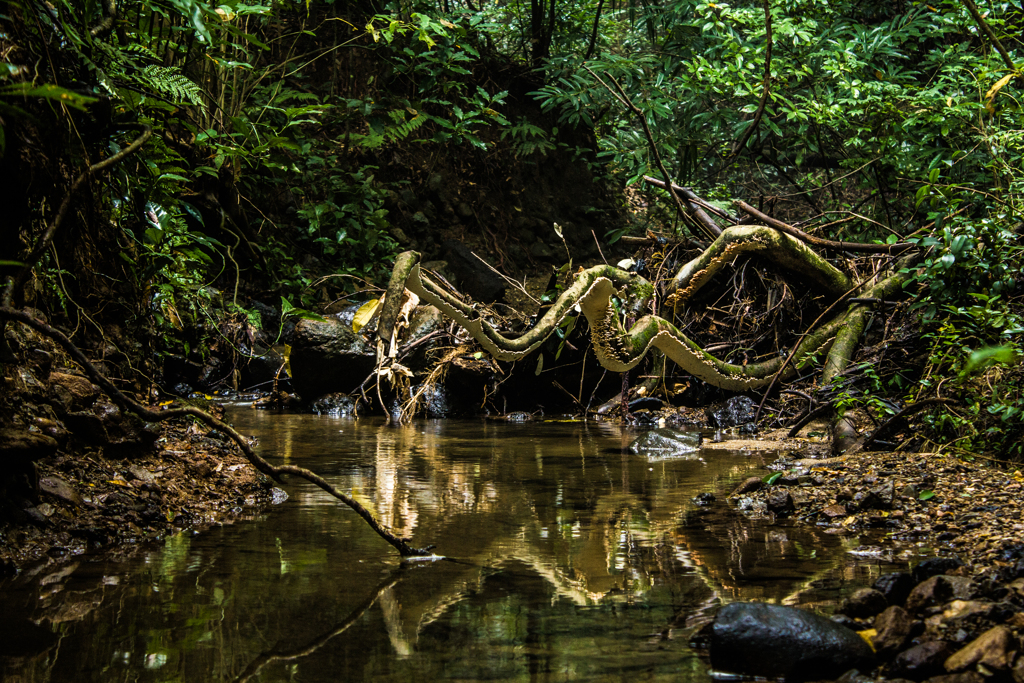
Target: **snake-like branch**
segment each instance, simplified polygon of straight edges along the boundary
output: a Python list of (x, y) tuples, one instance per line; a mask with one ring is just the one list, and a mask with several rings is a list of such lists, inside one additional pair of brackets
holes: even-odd
[(666, 303), (677, 305), (689, 299), (720, 270), (741, 255), (758, 254), (769, 256), (774, 264), (789, 269), (809, 278), (829, 292), (837, 296), (852, 287), (849, 277), (834, 267), (799, 239), (771, 227), (757, 225), (753, 226), (735, 226), (725, 229), (711, 245), (699, 256), (683, 266), (666, 288)]
[[(407, 288), (457, 322), (497, 360), (519, 360), (535, 350), (556, 330), (577, 304), (588, 321), (597, 358), (604, 369), (622, 373), (636, 366), (651, 348), (657, 348), (688, 373), (715, 386), (734, 391), (753, 389), (767, 384), (782, 365), (782, 356), (764, 362), (744, 365), (731, 364), (712, 356), (665, 319), (655, 315), (644, 315), (627, 330), (623, 326), (612, 299), (621, 301), (631, 315), (637, 315), (645, 310), (654, 290), (653, 285), (639, 275), (606, 265), (583, 270), (532, 328), (518, 337), (505, 337), (473, 307), (461, 301), (420, 271), (418, 252), (405, 252), (397, 258), (385, 302), (400, 300), (402, 288)], [(827, 349), (842, 326), (846, 314), (841, 314), (804, 338), (796, 350), (798, 361)], [(382, 338), (390, 338), (397, 309), (384, 308), (378, 328)]]

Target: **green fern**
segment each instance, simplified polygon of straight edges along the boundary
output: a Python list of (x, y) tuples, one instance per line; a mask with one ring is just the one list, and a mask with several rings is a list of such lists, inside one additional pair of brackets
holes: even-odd
[(202, 99), (202, 90), (198, 85), (185, 76), (177, 68), (149, 65), (134, 74), (134, 81), (158, 95), (170, 100), (175, 104), (190, 103), (205, 110), (205, 105)]

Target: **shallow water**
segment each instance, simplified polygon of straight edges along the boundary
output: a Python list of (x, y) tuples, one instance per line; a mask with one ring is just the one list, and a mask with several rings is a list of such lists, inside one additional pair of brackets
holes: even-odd
[[(233, 407), (227, 416), (241, 432), (257, 435), (265, 458), (311, 468), (373, 508), (383, 522), (418, 546), (435, 544), (442, 561), (405, 563), (353, 513), (305, 482), (287, 481), (289, 501), (244, 515), (233, 524), (180, 534), (121, 559), (98, 554), (21, 578), (0, 590), (0, 672), (4, 681), (234, 681), (393, 681), (424, 680), (495, 681), (709, 681), (707, 666), (688, 645), (688, 636), (720, 603), (746, 599), (828, 607), (846, 592), (893, 568), (848, 554), (861, 539), (748, 521), (730, 510), (724, 494), (775, 454), (708, 451), (687, 458), (649, 462), (625, 450), (636, 434), (603, 424), (568, 422), (423, 421), (394, 429), (377, 420), (281, 415)], [(705, 508), (692, 501), (706, 491), (719, 499)]]

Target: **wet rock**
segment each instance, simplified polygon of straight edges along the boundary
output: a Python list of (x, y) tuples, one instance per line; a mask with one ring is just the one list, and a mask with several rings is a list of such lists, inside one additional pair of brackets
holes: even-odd
[(940, 675), (945, 672), (944, 663), (954, 651), (954, 646), (945, 641), (937, 640), (920, 644), (910, 648), (898, 654), (887, 668), (887, 673), (915, 680), (921, 680), (928, 677)]
[(851, 669), (845, 673), (840, 677), (836, 679), (836, 683), (874, 683), (874, 679), (866, 675), (855, 669)]
[(337, 392), (322, 395), (310, 404), (311, 411), (318, 415), (327, 415), (337, 417), (356, 415), (359, 397)]
[(705, 492), (698, 495), (692, 499), (693, 503), (699, 506), (708, 506), (715, 502), (716, 498), (713, 493)]
[(784, 488), (777, 487), (769, 492), (767, 499), (767, 509), (776, 513), (783, 513), (792, 511), (795, 507), (795, 503), (792, 494)]
[(759, 603), (732, 603), (719, 610), (710, 628), (710, 649), (711, 663), (714, 669), (760, 676), (785, 676), (789, 680), (834, 678), (853, 668), (864, 670), (872, 665), (873, 655), (869, 647), (857, 633), (824, 617), (791, 607)]
[(334, 392), (353, 392), (374, 369), (376, 360), (376, 349), (360, 335), (352, 332), (352, 320), (360, 305), (352, 305), (335, 315), (326, 317), (322, 320), (303, 319), (296, 325), (291, 344), (290, 361), (293, 387), (298, 394), (306, 399)]
[(972, 600), (954, 600), (948, 604), (943, 612), (943, 619), (948, 623), (963, 620), (968, 620), (978, 618), (982, 619), (991, 617), (996, 605), (988, 601)]
[(700, 432), (681, 432), (669, 429), (656, 429), (644, 433), (634, 440), (629, 447), (630, 452), (643, 456), (652, 461), (668, 459), (688, 455), (699, 450), (703, 440)]
[(40, 479), (39, 484), (40, 491), (71, 504), (77, 506), (82, 506), (84, 502), (82, 497), (77, 490), (62, 478), (55, 476), (48, 476)]
[(0, 429), (0, 462), (21, 464), (35, 461), (51, 455), (56, 452), (58, 445), (57, 441), (52, 437), (11, 427)]
[(756, 415), (756, 405), (753, 400), (745, 396), (736, 396), (729, 399), (723, 404), (707, 408), (705, 413), (709, 426), (716, 428), (725, 428), (749, 426), (749, 431), (754, 431), (754, 419)]
[(1012, 678), (1015, 683), (1024, 683), (1024, 656), (1018, 656), (1012, 671)]
[(916, 585), (936, 575), (945, 574), (950, 571), (957, 569), (963, 566), (963, 562), (956, 558), (950, 557), (938, 557), (925, 560), (918, 564), (913, 571), (913, 578)]
[(70, 398), (71, 405), (67, 406), (67, 410), (81, 410), (92, 405), (100, 395), (100, 389), (84, 377), (64, 373), (54, 372), (49, 375), (49, 382), (52, 390), (59, 387), (65, 390)]
[(856, 591), (841, 604), (839, 612), (855, 618), (867, 618), (876, 616), (886, 608), (888, 603), (882, 593), (871, 588), (861, 588)]
[(40, 378), (45, 379), (49, 376), (53, 365), (53, 355), (44, 349), (36, 348), (29, 351), (26, 359), (29, 364), (37, 368), (38, 372)]
[(159, 425), (144, 422), (134, 414), (125, 413), (104, 398), (100, 398), (88, 411), (67, 414), (64, 418), (65, 424), (76, 436), (93, 445), (100, 446), (111, 454), (127, 452), (137, 452), (151, 447), (160, 434)]
[(504, 280), (481, 259), (477, 256), (463, 243), (453, 240), (449, 240), (443, 243), (449, 268), (454, 275), (461, 290), (478, 302), (491, 303), (502, 299), (507, 285)]
[(927, 679), (926, 683), (982, 683), (986, 680), (980, 673), (973, 671), (961, 672), (963, 673), (941, 675), (932, 677)]
[(761, 477), (753, 476), (743, 481), (732, 494), (733, 496), (737, 496), (759, 490), (764, 486), (763, 482)]
[(829, 519), (836, 519), (842, 517), (846, 517), (848, 513), (846, 506), (842, 504), (837, 503), (824, 507), (821, 512)]
[(970, 597), (972, 585), (970, 578), (956, 576), (936, 575), (918, 584), (911, 592), (906, 601), (906, 609), (913, 613), (918, 612), (926, 608), (941, 605), (954, 599), (965, 599)]
[(886, 510), (891, 509), (895, 498), (895, 486), (893, 480), (888, 480), (882, 484), (869, 490), (866, 496), (861, 503), (861, 509), (879, 509)]
[(950, 657), (945, 661), (945, 669), (950, 672), (958, 672), (977, 665), (981, 665), (991, 670), (1001, 671), (1009, 668), (1011, 660), (1011, 650), (1015, 648), (1015, 639), (1011, 630), (1004, 625), (998, 625), (987, 631)]
[(874, 583), (872, 587), (882, 593), (890, 605), (902, 605), (906, 600), (915, 585), (913, 578), (909, 573), (903, 572), (895, 572), (880, 576)]
[(45, 526), (48, 522), (47, 516), (36, 506), (31, 506), (24, 509), (24, 512), (30, 522), (39, 526)]
[(874, 627), (876, 634), (871, 640), (877, 652), (883, 657), (891, 655), (899, 651), (908, 640), (914, 628), (915, 622), (909, 613), (898, 605), (892, 605), (877, 615), (874, 621)]
[(153, 483), (155, 479), (154, 475), (148, 470), (139, 466), (130, 466), (126, 469), (132, 479), (145, 483)]
[(269, 349), (256, 343), (251, 348), (243, 345), (240, 349), (238, 368), (240, 372), (240, 387), (257, 387), (272, 384), (277, 378), (279, 388), (290, 389), (290, 379), (286, 371), (281, 368), (285, 365), (285, 358), (274, 349)]
[(426, 416), (430, 418), (447, 418), (453, 416), (455, 409), (443, 384), (434, 383), (423, 386), (419, 385), (412, 388), (414, 394), (420, 392), (421, 407)]

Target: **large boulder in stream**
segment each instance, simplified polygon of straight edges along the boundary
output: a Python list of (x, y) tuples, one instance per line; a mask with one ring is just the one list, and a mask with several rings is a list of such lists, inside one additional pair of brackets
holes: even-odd
[(698, 432), (683, 432), (663, 428), (645, 432), (632, 442), (629, 449), (632, 453), (643, 456), (652, 461), (671, 459), (689, 455), (699, 451), (702, 443), (702, 435)]
[[(323, 321), (304, 319), (298, 323), (292, 336), (289, 362), (294, 390), (306, 401), (311, 401), (322, 395), (335, 392), (352, 393), (374, 370), (376, 363), (376, 326), (375, 321), (363, 328), (359, 334), (352, 331), (352, 321), (361, 304), (354, 304), (335, 314), (324, 316)], [(402, 335), (403, 345), (416, 341), (437, 329), (441, 322), (441, 312), (432, 306), (420, 306), (411, 314), (408, 328)], [(400, 359), (402, 363), (415, 370), (414, 359)]]
[(715, 670), (767, 677), (783, 676), (788, 680), (815, 680), (834, 679), (853, 668), (863, 670), (872, 666), (874, 656), (869, 646), (857, 633), (824, 617), (797, 608), (763, 603), (732, 603), (720, 609), (710, 627), (709, 641), (711, 664)]

